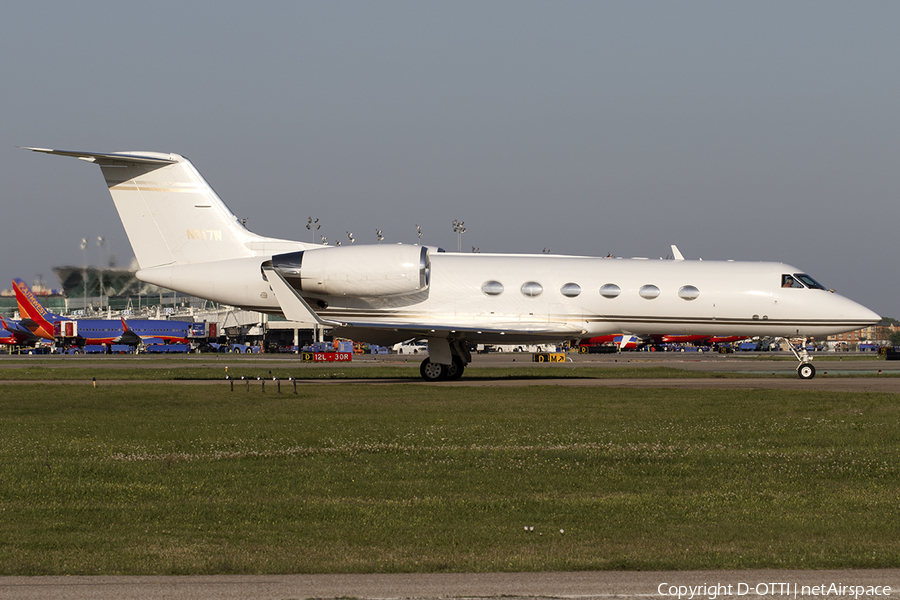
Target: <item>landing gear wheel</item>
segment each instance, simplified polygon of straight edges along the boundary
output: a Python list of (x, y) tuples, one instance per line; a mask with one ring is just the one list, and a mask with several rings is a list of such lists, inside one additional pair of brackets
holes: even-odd
[(815, 375), (816, 371), (814, 366), (809, 363), (802, 363), (797, 369), (799, 377), (802, 379), (812, 379)]
[(446, 380), (457, 380), (462, 377), (463, 373), (465, 369), (465, 365), (459, 357), (453, 355), (452, 360), (452, 364), (447, 367)]
[(425, 381), (432, 382), (442, 381), (447, 378), (449, 367), (432, 362), (427, 358), (422, 361), (420, 368), (420, 374)]

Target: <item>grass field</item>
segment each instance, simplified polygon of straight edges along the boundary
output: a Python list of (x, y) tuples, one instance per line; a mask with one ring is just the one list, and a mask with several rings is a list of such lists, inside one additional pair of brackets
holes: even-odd
[(17, 384), (0, 388), (0, 575), (344, 572), (508, 571), (515, 570), (900, 567), (900, 399), (895, 395), (769, 391), (629, 390), (594, 388), (437, 388), (407, 385), (300, 385), (299, 394), (230, 390), (225, 381), (191, 386), (149, 383), (103, 387)]
[[(411, 381), (421, 381), (418, 364), (410, 366), (387, 366), (379, 365), (344, 367), (338, 365), (304, 366), (288, 363), (280, 367), (258, 366), (238, 361), (226, 372), (224, 367), (196, 366), (185, 363), (169, 366), (155, 366), (136, 369), (116, 368), (108, 365), (32, 366), (0, 369), (0, 380), (15, 381), (56, 381), (127, 380), (142, 381), (189, 380), (222, 381), (227, 376), (238, 380), (244, 377), (255, 380), (259, 378), (287, 380), (291, 378), (308, 380), (359, 379), (407, 379)], [(701, 378), (722, 377), (737, 378), (760, 377), (756, 374), (699, 372), (669, 367), (579, 367), (575, 369), (548, 365), (529, 367), (483, 367), (466, 369), (465, 379), (515, 379), (519, 380), (577, 378)], [(796, 378), (796, 373), (790, 372), (779, 375)]]
[[(4, 357), (0, 363), (0, 381), (103, 381), (116, 380), (153, 381), (192, 380), (221, 381), (227, 375), (234, 379), (276, 378), (283, 380), (291, 378), (308, 380), (385, 379), (420, 381), (418, 356), (408, 363), (401, 356), (390, 362), (360, 360), (350, 364), (335, 363), (325, 364), (300, 363), (295, 355), (285, 354), (254, 355), (198, 354), (173, 356), (122, 355), (104, 356), (44, 356)], [(532, 364), (528, 353), (515, 355), (523, 362), (514, 365), (492, 365), (478, 359), (466, 371), (465, 378), (493, 380), (658, 378), (683, 379), (783, 377), (797, 378), (795, 370), (772, 370), (772, 363), (796, 363), (794, 356), (769, 354), (749, 356), (712, 357), (712, 361), (723, 365), (760, 363), (760, 372), (719, 370), (703, 371), (685, 369), (676, 359), (672, 365), (647, 364), (655, 358), (646, 352), (631, 352), (621, 355), (619, 362), (591, 363), (587, 362)], [(836, 355), (822, 354), (815, 357), (822, 370), (831, 370), (829, 377), (866, 377), (872, 373), (839, 372), (838, 362), (876, 361), (880, 358), (874, 355)], [(900, 377), (900, 372), (887, 369), (879, 377)]]

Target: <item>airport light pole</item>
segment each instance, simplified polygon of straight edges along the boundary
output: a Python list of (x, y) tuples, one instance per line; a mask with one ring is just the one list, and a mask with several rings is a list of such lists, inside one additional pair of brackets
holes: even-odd
[(308, 217), (308, 221), (305, 227), (312, 232), (314, 243), (317, 230), (322, 226), (319, 224), (319, 220), (317, 217), (314, 221), (312, 217)]
[(466, 229), (463, 221), (454, 220), (452, 223), (454, 233), (457, 233), (458, 239), (458, 252), (461, 252), (461, 234), (465, 233)]
[[(99, 306), (101, 313), (102, 311), (103, 299), (103, 276), (102, 272), (103, 266), (101, 261), (99, 273), (100, 280), (99, 281), (100, 285)], [(105, 242), (105, 238), (99, 235), (96, 241), (98, 248), (102, 249)]]
[(80, 243), (80, 247), (83, 253), (83, 311), (86, 311), (87, 278), (87, 255), (86, 250), (88, 243), (86, 238), (82, 238)]

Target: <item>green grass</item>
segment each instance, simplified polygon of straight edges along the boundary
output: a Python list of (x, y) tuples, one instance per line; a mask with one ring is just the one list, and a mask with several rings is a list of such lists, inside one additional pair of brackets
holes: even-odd
[(0, 388), (0, 575), (490, 571), (616, 569), (859, 568), (900, 567), (900, 399), (895, 395), (810, 392), (516, 388), (443, 388), (403, 385), (301, 385), (295, 397), (290, 387), (230, 391), (226, 382), (189, 386), (139, 383), (104, 387), (18, 384)]
[[(192, 366), (189, 362), (163, 367), (151, 367), (134, 369), (114, 368), (105, 365), (91, 366), (35, 366), (0, 369), (0, 380), (13, 381), (68, 381), (115, 380), (138, 381), (193, 380), (220, 381), (226, 378), (225, 366)], [(591, 367), (579, 366), (574, 368), (558, 365), (543, 366), (487, 367), (468, 368), (464, 376), (467, 379), (501, 379), (622, 378), (690, 378), (759, 377), (759, 374), (702, 372), (666, 367)], [(354, 366), (329, 365), (325, 366), (286, 363), (273, 368), (269, 365), (261, 366), (239, 362), (229, 366), (227, 375), (233, 379), (244, 377), (252, 379), (276, 377), (284, 381), (290, 378), (309, 380), (324, 379), (407, 379), (411, 381), (421, 381), (418, 363), (405, 366), (378, 365)], [(796, 377), (794, 371), (780, 375)]]

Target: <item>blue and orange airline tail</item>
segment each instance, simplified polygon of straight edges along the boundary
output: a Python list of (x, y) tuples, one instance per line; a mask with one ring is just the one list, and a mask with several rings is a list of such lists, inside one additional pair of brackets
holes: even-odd
[(27, 285), (23, 280), (17, 278), (12, 280), (19, 310), (23, 323), (33, 334), (46, 339), (53, 340), (54, 336), (53, 322), (68, 320), (60, 315), (50, 312), (40, 303)]

